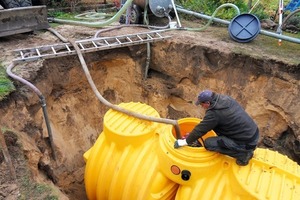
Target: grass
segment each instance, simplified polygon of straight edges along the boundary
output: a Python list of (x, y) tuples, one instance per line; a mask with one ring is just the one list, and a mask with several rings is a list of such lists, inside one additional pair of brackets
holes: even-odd
[[(300, 52), (300, 45), (298, 44), (282, 40), (282, 43), (280, 47), (278, 44), (278, 39), (271, 37), (263, 35), (259, 35), (254, 41), (244, 44), (240, 44), (240, 47), (245, 46), (251, 47), (247, 50), (249, 48), (240, 48), (236, 47), (233, 51), (237, 52), (239, 51), (245, 54), (251, 55), (258, 58), (263, 58), (268, 55), (272, 56), (277, 59), (285, 62), (292, 65), (299, 65), (300, 63), (300, 59), (297, 52)], [(294, 37), (296, 36), (292, 36), (290, 37)], [(288, 34), (283, 33), (286, 35)], [(257, 51), (254, 50), (257, 49)]]
[(20, 184), (21, 182), (20, 189), (21, 193), (19, 197), (18, 196), (18, 200), (25, 200), (29, 199), (42, 200), (57, 200), (59, 199), (57, 195), (54, 194), (53, 188), (51, 188), (51, 186), (44, 184), (34, 182), (29, 176), (29, 174), (27, 174), (21, 179)]
[(1, 64), (0, 62), (0, 100), (2, 100), (10, 93), (15, 90), (15, 88), (12, 81), (7, 77), (6, 70)]
[(70, 20), (76, 20), (75, 16), (79, 13), (73, 13), (60, 11), (56, 11), (56, 12), (49, 13), (49, 15), (54, 17), (56, 18)]

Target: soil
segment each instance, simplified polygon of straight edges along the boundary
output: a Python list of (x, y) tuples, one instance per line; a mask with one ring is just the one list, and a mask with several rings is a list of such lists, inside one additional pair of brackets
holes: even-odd
[[(208, 87), (218, 92), (229, 94), (238, 100), (255, 120), (260, 128), (260, 147), (277, 151), (300, 163), (300, 105), (298, 101), (300, 97), (300, 45), (285, 41), (279, 47), (276, 39), (261, 34), (250, 43), (238, 43), (231, 39), (225, 26), (215, 24), (202, 31), (171, 30), (162, 34), (172, 37), (164, 41), (151, 44), (151, 56), (149, 70), (145, 71), (147, 50), (145, 45), (134, 46), (85, 54), (84, 57), (97, 87), (105, 99), (115, 104), (132, 101), (139, 101), (150, 105), (156, 109), (162, 117), (177, 119), (187, 117), (203, 117), (203, 112), (195, 107), (192, 102), (199, 91)], [(54, 160), (51, 144), (39, 98), (30, 88), (14, 79), (16, 90), (0, 102), (0, 124), (16, 174), (16, 180), (12, 178), (3, 154), (0, 154), (1, 184), (0, 199), (85, 199), (84, 182), (84, 161), (82, 156), (94, 143), (102, 130), (102, 119), (108, 108), (97, 99), (84, 74), (76, 55), (17, 64), (13, 72), (34, 84), (45, 96), (54, 139), (54, 145), (56, 160)], [(5, 66), (9, 66), (16, 57), (12, 50), (59, 43), (63, 42), (48, 30), (0, 38), (1, 63)], [(81, 40), (91, 38), (101, 29), (100, 37), (146, 32), (150, 30), (139, 27), (126, 27), (110, 30), (68, 25), (54, 25), (54, 29), (66, 39)], [(201, 27), (204, 23), (200, 21), (182, 21), (183, 27)], [(151, 22), (156, 24), (163, 23), (159, 20)], [(118, 23), (111, 27), (121, 27)]]

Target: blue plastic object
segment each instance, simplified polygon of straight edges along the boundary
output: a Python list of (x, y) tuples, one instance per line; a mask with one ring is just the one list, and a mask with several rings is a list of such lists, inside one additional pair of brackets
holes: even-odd
[(259, 19), (254, 15), (245, 13), (246, 14), (241, 14), (232, 19), (229, 25), (228, 29), (230, 37), (234, 40), (238, 42), (245, 43), (249, 42), (256, 38), (259, 33), (260, 33), (261, 27)]
[(299, 8), (300, 6), (300, 0), (291, 0), (287, 6), (286, 6), (284, 10), (287, 11), (288, 11), (288, 10), (292, 12)]

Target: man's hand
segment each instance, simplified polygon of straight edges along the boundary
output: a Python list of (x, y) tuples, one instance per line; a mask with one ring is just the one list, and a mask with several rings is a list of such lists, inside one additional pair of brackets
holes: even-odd
[(186, 141), (186, 139), (180, 139), (176, 140), (174, 144), (174, 148), (178, 148), (183, 146), (187, 146), (188, 145)]

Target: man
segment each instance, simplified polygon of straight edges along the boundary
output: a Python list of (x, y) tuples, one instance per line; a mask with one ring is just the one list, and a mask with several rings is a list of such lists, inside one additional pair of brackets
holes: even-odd
[(235, 100), (229, 96), (218, 94), (209, 90), (203, 90), (198, 96), (196, 105), (201, 105), (206, 111), (205, 115), (202, 121), (197, 125), (195, 127), (185, 139), (177, 139), (173, 147), (178, 148), (182, 146), (190, 145), (208, 132), (212, 130), (217, 134), (217, 136), (208, 138), (204, 141), (204, 145), (207, 150), (214, 151), (236, 158), (236, 163), (241, 166), (247, 165), (253, 156), (253, 152), (257, 145), (259, 137), (259, 131), (255, 122)]

